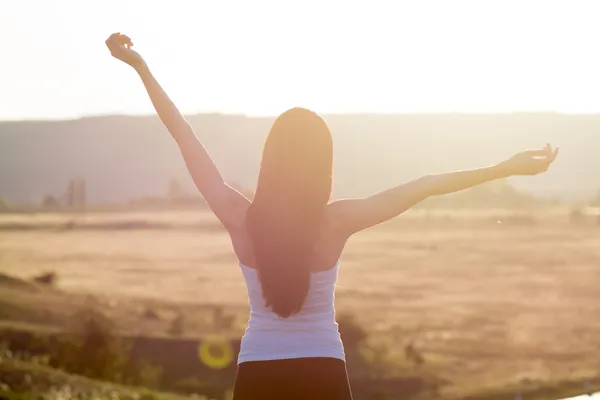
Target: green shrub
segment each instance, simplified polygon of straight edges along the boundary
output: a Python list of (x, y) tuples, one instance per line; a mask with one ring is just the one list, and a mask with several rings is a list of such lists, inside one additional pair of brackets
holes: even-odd
[(75, 315), (75, 323), (68, 334), (60, 337), (58, 346), (56, 346), (50, 360), (51, 365), (71, 372), (97, 379), (116, 382), (122, 382), (126, 374), (130, 344), (114, 335), (114, 328), (112, 322), (104, 315), (92, 307), (87, 307)]

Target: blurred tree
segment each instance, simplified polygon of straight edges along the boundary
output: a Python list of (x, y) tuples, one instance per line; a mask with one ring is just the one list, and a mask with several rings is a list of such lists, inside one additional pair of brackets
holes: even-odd
[(59, 202), (58, 201), (55, 197), (51, 195), (48, 195), (44, 197), (42, 201), (42, 206), (45, 208), (55, 208), (59, 206)]
[(68, 185), (67, 192), (67, 204), (72, 207), (85, 207), (86, 201), (86, 181), (82, 178), (75, 178), (70, 180)]

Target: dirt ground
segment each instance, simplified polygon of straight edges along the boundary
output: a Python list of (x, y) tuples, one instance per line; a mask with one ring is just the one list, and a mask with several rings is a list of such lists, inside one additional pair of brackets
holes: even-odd
[[(547, 381), (600, 374), (600, 226), (593, 224), (577, 224), (558, 218), (481, 215), (472, 218), (434, 217), (415, 213), (359, 234), (350, 241), (342, 258), (335, 304), (339, 313), (352, 313), (368, 331), (371, 338), (385, 348), (385, 358), (392, 362), (403, 354), (405, 344), (411, 342), (425, 358), (427, 368), (452, 381), (457, 390), (468, 391), (529, 381)], [(164, 330), (161, 320), (140, 324), (140, 316), (151, 304), (166, 321), (176, 313), (193, 313), (204, 305), (221, 304), (234, 311), (237, 321), (233, 328), (234, 334), (241, 334), (246, 320), (247, 300), (243, 279), (225, 233), (217, 230), (186, 229), (194, 224), (211, 224), (215, 221), (208, 215), (200, 213), (139, 215), (133, 219), (169, 222), (174, 226), (166, 229), (60, 229), (70, 216), (18, 216), (0, 217), (0, 224), (45, 225), (47, 229), (0, 229), (0, 272), (27, 279), (41, 272), (53, 271), (58, 274), (58, 287), (69, 292), (90, 294), (107, 299), (124, 329)], [(78, 218), (77, 225), (98, 224), (116, 217), (99, 215)], [(199, 332), (201, 323), (187, 325), (188, 334)]]

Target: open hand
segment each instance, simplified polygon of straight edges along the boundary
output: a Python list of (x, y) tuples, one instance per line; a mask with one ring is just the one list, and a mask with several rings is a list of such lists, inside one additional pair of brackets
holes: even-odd
[(559, 148), (553, 149), (548, 143), (543, 149), (537, 150), (529, 150), (517, 154), (502, 163), (502, 165), (510, 175), (536, 175), (547, 171), (549, 167), (556, 158), (558, 154)]
[(144, 64), (144, 61), (140, 54), (131, 48), (134, 45), (129, 37), (120, 33), (113, 33), (105, 42), (112, 56), (124, 62), (133, 67), (137, 67)]

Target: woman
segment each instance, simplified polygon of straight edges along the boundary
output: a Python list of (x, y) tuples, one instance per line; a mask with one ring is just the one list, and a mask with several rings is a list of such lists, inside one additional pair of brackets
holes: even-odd
[(251, 311), (248, 326), (242, 339), (234, 390), (234, 400), (261, 399), (352, 399), (346, 371), (344, 351), (334, 314), (334, 291), (338, 270), (338, 261), (347, 240), (355, 233), (395, 217), (426, 198), (458, 191), (489, 181), (514, 175), (535, 175), (546, 171), (559, 152), (547, 145), (544, 149), (520, 153), (499, 164), (485, 168), (428, 176), (398, 186), (366, 198), (346, 199), (330, 202), (332, 183), (333, 143), (327, 124), (317, 114), (302, 108), (293, 108), (280, 115), (275, 121), (265, 143), (255, 196), (252, 202), (228, 185), (189, 125), (155, 79), (141, 56), (131, 48), (133, 43), (127, 36), (117, 33), (107, 39), (106, 44), (114, 57), (132, 66), (138, 73), (159, 116), (177, 143), (193, 180), (209, 206), (228, 232), (247, 286)]

